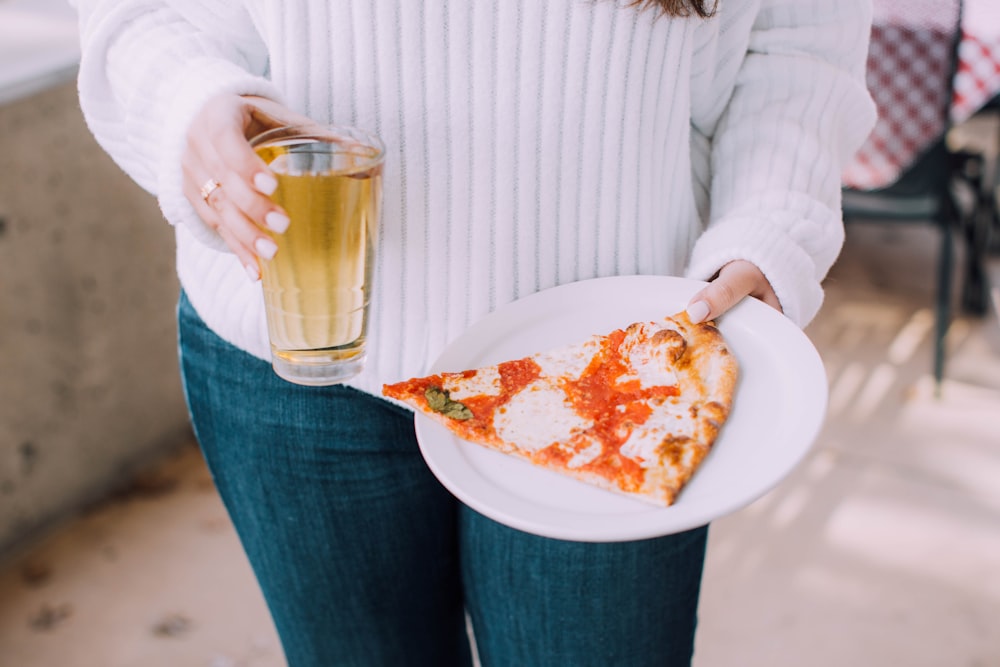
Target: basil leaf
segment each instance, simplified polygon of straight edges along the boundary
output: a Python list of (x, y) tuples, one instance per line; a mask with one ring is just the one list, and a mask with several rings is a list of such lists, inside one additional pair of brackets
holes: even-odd
[(471, 411), (466, 406), (459, 402), (451, 401), (442, 412), (446, 416), (452, 419), (462, 421), (472, 419), (473, 415)]
[(449, 392), (436, 386), (430, 386), (426, 389), (424, 394), (430, 409), (452, 419), (463, 421), (474, 418), (472, 412), (463, 404), (450, 398)]
[(429, 386), (425, 391), (425, 397), (427, 400), (429, 407), (436, 412), (442, 412), (449, 401), (448, 393), (440, 388), (435, 386)]

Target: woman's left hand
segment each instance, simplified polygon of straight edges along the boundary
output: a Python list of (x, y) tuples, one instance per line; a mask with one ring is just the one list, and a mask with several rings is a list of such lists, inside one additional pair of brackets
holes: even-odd
[(687, 307), (688, 317), (695, 323), (716, 318), (733, 307), (746, 296), (754, 297), (781, 312), (781, 305), (773, 289), (761, 270), (751, 262), (744, 260), (735, 260), (725, 265), (711, 282), (691, 299)]

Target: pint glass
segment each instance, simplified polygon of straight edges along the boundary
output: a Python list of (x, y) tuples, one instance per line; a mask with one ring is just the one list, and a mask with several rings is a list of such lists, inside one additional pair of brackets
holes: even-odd
[(272, 260), (261, 260), (261, 275), (274, 372), (289, 381), (309, 385), (339, 384), (357, 375), (364, 368), (370, 294), (381, 203), (381, 184), (384, 147), (376, 136), (354, 128), (313, 126), (276, 128), (252, 139), (250, 143), (276, 176), (278, 185), (271, 198), (286, 211), (291, 223), (283, 234), (271, 234), (278, 248)]

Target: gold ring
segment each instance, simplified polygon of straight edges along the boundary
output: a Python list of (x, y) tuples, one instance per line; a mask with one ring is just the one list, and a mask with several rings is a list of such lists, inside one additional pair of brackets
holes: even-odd
[(208, 199), (215, 190), (221, 187), (221, 184), (213, 178), (209, 178), (200, 188), (200, 194), (204, 201), (208, 204)]

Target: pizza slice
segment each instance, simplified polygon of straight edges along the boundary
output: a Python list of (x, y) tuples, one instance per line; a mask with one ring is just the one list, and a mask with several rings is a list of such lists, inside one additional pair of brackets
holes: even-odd
[(524, 459), (531, 463), (599, 487), (665, 506), (672, 504), (711, 448), (730, 412), (738, 374), (738, 364), (713, 322), (692, 324), (684, 312), (658, 321), (641, 322), (571, 345), (482, 368), (431, 375), (383, 386), (383, 393), (436, 420), (465, 440)]

